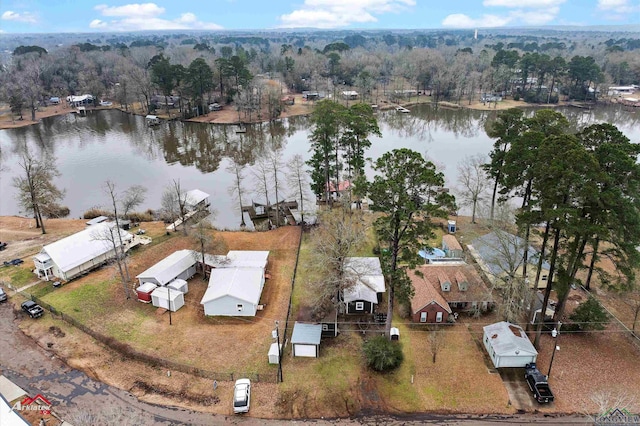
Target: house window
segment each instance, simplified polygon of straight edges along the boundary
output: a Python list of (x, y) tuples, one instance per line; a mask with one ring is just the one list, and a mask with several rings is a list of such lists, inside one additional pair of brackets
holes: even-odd
[(329, 329), (328, 324), (322, 324), (322, 331), (328, 331)]
[(485, 337), (485, 343), (488, 343), (489, 339), (488, 337), (489, 336)]
[(548, 275), (542, 275), (542, 276), (541, 280), (544, 281), (546, 281), (548, 279)]
[(242, 310), (243, 312), (243, 304), (237, 304), (237, 311), (241, 312)]
[(356, 302), (355, 305), (355, 309), (359, 311), (365, 310), (364, 309), (364, 302)]
[(423, 323), (427, 321), (427, 312), (421, 312), (420, 315), (420, 322), (424, 322)]
[(440, 323), (441, 321), (442, 323), (443, 316), (442, 312), (437, 312), (436, 315), (436, 322)]

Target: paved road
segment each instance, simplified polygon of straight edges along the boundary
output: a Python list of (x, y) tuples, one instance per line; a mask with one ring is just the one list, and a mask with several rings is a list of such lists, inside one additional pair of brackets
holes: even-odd
[(154, 405), (138, 401), (135, 397), (127, 392), (94, 380), (83, 373), (71, 368), (39, 346), (19, 331), (16, 322), (16, 315), (9, 303), (2, 303), (0, 307), (0, 364), (3, 374), (27, 391), (31, 396), (41, 393), (53, 402), (53, 410), (63, 418), (72, 419), (82, 412), (99, 413), (121, 413), (128, 421), (116, 424), (141, 426), (152, 425), (202, 425), (239, 424), (250, 426), (267, 424), (271, 425), (312, 424), (320, 426), (337, 425), (416, 425), (425, 424), (477, 426), (484, 426), (494, 424), (588, 424), (583, 417), (566, 417), (560, 418), (526, 415), (508, 416), (446, 415), (419, 414), (395, 417), (366, 413), (354, 419), (316, 419), (300, 421), (269, 420), (239, 417), (215, 416), (188, 410)]

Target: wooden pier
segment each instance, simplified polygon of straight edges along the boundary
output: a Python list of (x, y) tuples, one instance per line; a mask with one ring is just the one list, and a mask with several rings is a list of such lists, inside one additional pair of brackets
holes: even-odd
[(255, 227), (272, 225), (279, 226), (288, 224), (291, 225), (297, 225), (296, 220), (291, 210), (298, 210), (298, 205), (297, 201), (282, 201), (277, 203), (267, 205), (254, 202), (250, 205), (246, 206), (242, 206), (242, 213), (247, 212)]

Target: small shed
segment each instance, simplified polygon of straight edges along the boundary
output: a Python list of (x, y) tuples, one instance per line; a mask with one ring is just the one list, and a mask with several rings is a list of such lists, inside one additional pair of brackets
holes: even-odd
[(347, 91), (343, 91), (342, 94), (343, 99), (348, 100), (357, 100), (359, 95), (358, 92), (351, 90)]
[(152, 126), (159, 125), (160, 123), (160, 119), (155, 115), (147, 115), (145, 118), (145, 119), (147, 126)]
[(525, 367), (527, 364), (536, 362), (538, 352), (530, 341), (525, 332), (520, 326), (503, 321), (483, 327), (483, 343), (493, 363), (496, 368), (509, 367)]
[(157, 287), (151, 294), (152, 302), (153, 306), (164, 308), (174, 312), (180, 309), (184, 304), (184, 296), (182, 292), (166, 287)]
[(451, 233), (455, 233), (456, 231), (456, 221), (450, 220), (448, 220), (447, 227), (448, 232)]
[[(276, 343), (272, 343), (269, 350), (268, 355), (269, 364), (278, 364), (279, 362), (279, 355), (278, 344)], [(280, 344), (280, 349), (282, 346), (282, 344)]]
[(319, 324), (307, 324), (296, 322), (294, 325), (291, 341), (293, 349), (293, 356), (306, 357), (318, 357), (322, 331), (322, 326)]
[(137, 296), (139, 301), (145, 303), (151, 303), (152, 300), (151, 295), (153, 291), (157, 288), (156, 284), (150, 282), (146, 282), (139, 286), (136, 290)]
[(167, 287), (179, 291), (184, 294), (188, 293), (188, 284), (186, 280), (180, 279), (176, 279), (167, 284)]

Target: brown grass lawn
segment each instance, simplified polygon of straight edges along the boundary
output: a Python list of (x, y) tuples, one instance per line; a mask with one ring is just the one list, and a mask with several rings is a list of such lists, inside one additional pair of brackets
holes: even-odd
[[(217, 234), (224, 239), (229, 249), (253, 249), (270, 250), (270, 267), (271, 277), (265, 285), (261, 301), (267, 307), (254, 318), (204, 318), (200, 301), (207, 285), (198, 274), (189, 281), (189, 292), (185, 297), (185, 306), (173, 314), (170, 326), (168, 313), (158, 315), (156, 307), (138, 302), (134, 296), (128, 300), (124, 297), (124, 292), (113, 267), (104, 267), (43, 296), (44, 300), (97, 331), (127, 343), (137, 350), (156, 356), (215, 372), (255, 372), (275, 375), (274, 367), (267, 364), (267, 355), (275, 319), (284, 322), (289, 298), (290, 284), (300, 228), (286, 227), (278, 230), (264, 233), (248, 232), (224, 232)], [(193, 240), (178, 233), (174, 233), (162, 243), (134, 249), (129, 267), (131, 276), (135, 276), (176, 250), (195, 247)]]

